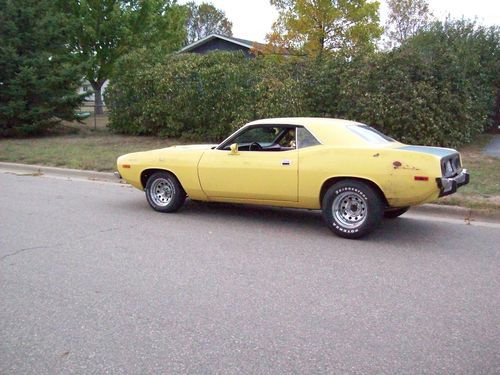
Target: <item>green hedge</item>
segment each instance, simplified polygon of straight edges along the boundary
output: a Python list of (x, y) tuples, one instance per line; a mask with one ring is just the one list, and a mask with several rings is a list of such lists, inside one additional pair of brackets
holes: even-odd
[(180, 137), (212, 141), (220, 140), (243, 123), (255, 118), (286, 115), (298, 116), (301, 112), (298, 107), (300, 103), (298, 81), (293, 79), (283, 64), (263, 59), (248, 59), (239, 53), (212, 53), (207, 55), (187, 54), (169, 56), (161, 58), (157, 54), (150, 56), (148, 50), (139, 50), (128, 55), (120, 61), (116, 69), (113, 80), (107, 91), (106, 101), (110, 109), (110, 128), (120, 133), (157, 135), (171, 137)]
[(464, 21), (438, 24), (393, 51), (359, 55), (350, 58), (332, 57), (314, 60), (270, 57), (247, 59), (241, 54), (225, 53), (213, 53), (206, 55), (186, 54), (163, 57), (161, 53), (142, 50), (131, 53), (119, 62), (107, 94), (107, 103), (111, 110), (110, 127), (118, 133), (145, 134), (213, 141), (221, 140), (236, 128), (253, 119), (283, 116), (311, 116), (347, 118), (367, 123), (404, 142), (457, 147), (470, 141), (493, 123), (495, 97), (499, 89), (499, 30), (494, 28), (486, 29)]
[(498, 29), (475, 28), (473, 24), (462, 21), (445, 24), (436, 24), (429, 30), (412, 39), (399, 49), (374, 56), (370, 62), (357, 61), (351, 64), (346, 75), (352, 77), (358, 72), (364, 72), (350, 87), (352, 103), (349, 108), (342, 108), (346, 115), (369, 123), (405, 142), (431, 144), (455, 147), (469, 142), (476, 136), (493, 125), (495, 97), (500, 88), (499, 82), (500, 74), (500, 39)]

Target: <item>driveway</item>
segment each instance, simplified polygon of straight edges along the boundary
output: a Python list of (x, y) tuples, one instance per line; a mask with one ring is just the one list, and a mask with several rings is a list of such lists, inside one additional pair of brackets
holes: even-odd
[(500, 157), (500, 135), (494, 135), (490, 143), (487, 145), (483, 151), (483, 153), (489, 156), (498, 157)]
[(143, 194), (124, 185), (51, 178), (0, 174), (0, 374), (250, 374), (315, 373), (378, 374), (382, 373), (483, 374), (499, 373), (500, 323), (500, 247), (500, 225), (425, 217), (409, 213), (396, 220), (384, 222), (381, 228), (364, 240), (350, 241), (333, 236), (322, 223), (319, 212), (284, 209), (197, 203), (190, 202), (177, 214), (158, 214), (148, 207)]

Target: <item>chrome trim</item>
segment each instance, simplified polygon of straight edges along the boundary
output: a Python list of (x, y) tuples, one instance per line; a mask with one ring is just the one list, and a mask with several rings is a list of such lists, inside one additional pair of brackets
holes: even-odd
[(444, 177), (435, 179), (440, 190), (439, 197), (450, 195), (456, 192), (459, 187), (463, 186), (468, 184), (470, 180), (470, 175), (465, 168), (458, 175), (452, 178), (448, 178)]

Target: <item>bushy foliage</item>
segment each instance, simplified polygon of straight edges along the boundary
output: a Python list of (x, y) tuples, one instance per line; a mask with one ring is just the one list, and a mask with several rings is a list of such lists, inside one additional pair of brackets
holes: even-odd
[(193, 1), (186, 3), (187, 11), (186, 30), (187, 28), (186, 44), (190, 44), (212, 34), (216, 34), (228, 36), (232, 36), (232, 30), (233, 24), (226, 16), (225, 12), (210, 3), (205, 3), (197, 4)]
[(273, 25), (273, 30), (267, 37), (269, 43), (275, 48), (304, 53), (310, 56), (317, 56), (327, 53), (337, 52), (341, 50), (345, 53), (350, 53), (360, 48), (368, 48), (373, 47), (383, 31), (379, 24), (379, 2), (371, 2), (364, 0), (339, 1), (323, 0), (312, 1), (308, 0), (271, 0), (270, 2), (278, 12), (278, 18)]
[(173, 137), (181, 137), (216, 141), (222, 139), (243, 123), (255, 118), (284, 115), (300, 115), (294, 105), (301, 100), (296, 98), (300, 93), (297, 83), (286, 70), (280, 70), (276, 64), (266, 60), (247, 60), (242, 53), (213, 53), (206, 55), (189, 54), (173, 55), (163, 58), (159, 54), (149, 55), (149, 51), (141, 50), (133, 53), (120, 60), (115, 77), (107, 91), (107, 103), (111, 109), (110, 128), (119, 132), (131, 134), (149, 134)]
[(111, 127), (118, 132), (136, 134), (149, 134), (176, 137), (181, 136), (213, 141), (221, 140), (232, 130), (250, 120), (269, 117), (294, 116), (313, 116), (346, 118), (367, 123), (404, 142), (455, 147), (468, 142), (492, 124), (495, 97), (499, 89), (499, 30), (494, 28), (487, 29), (464, 21), (438, 23), (407, 41), (400, 47), (389, 52), (363, 53), (347, 58), (322, 56), (318, 59), (266, 57), (246, 60), (242, 54), (214, 53), (206, 55), (177, 55), (165, 57), (161, 54), (145, 50), (135, 52), (120, 60), (115, 77), (108, 91), (109, 95), (107, 102), (111, 108)]
[(500, 46), (500, 37), (499, 30), (494, 28), (488, 29), (463, 21), (436, 23), (428, 30), (407, 41), (403, 46), (390, 52), (377, 54), (369, 59), (363, 58), (358, 59), (349, 64), (347, 75), (349, 83), (350, 94), (347, 98), (351, 105), (339, 108), (345, 116), (358, 119), (374, 125), (391, 135), (405, 142), (432, 144), (446, 146), (457, 146), (468, 142), (492, 125), (492, 118), (495, 96), (500, 88), (499, 82), (500, 70), (499, 60)]
[(243, 56), (228, 54), (213, 54), (209, 56), (189, 55), (171, 55), (160, 61), (152, 61), (147, 55), (148, 51), (142, 50), (127, 56), (118, 63), (116, 77), (108, 89), (107, 103), (111, 108), (111, 128), (123, 133), (138, 134), (152, 134), (171, 137), (184, 137), (213, 139), (230, 131), (233, 122), (237, 115), (235, 101), (243, 101), (248, 94), (248, 88), (251, 84), (249, 69), (243, 61)]

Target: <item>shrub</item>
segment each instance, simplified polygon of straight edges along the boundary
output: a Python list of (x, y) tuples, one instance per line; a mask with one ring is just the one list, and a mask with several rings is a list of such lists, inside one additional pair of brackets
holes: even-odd
[(409, 40), (399, 48), (391, 51), (360, 55), (348, 60), (342, 58), (311, 62), (303, 84), (309, 114), (353, 119), (373, 125), (382, 131), (404, 142), (456, 147), (469, 142), (476, 136), (493, 125), (493, 117), (498, 110), (495, 106), (495, 97), (499, 91), (500, 63), (500, 40), (498, 28), (485, 28), (466, 21), (451, 21), (443, 24), (437, 23), (428, 30)]
[(148, 51), (142, 50), (128, 55), (119, 61), (113, 80), (107, 91), (107, 103), (111, 109), (110, 128), (120, 133), (137, 134), (147, 134), (171, 137), (181, 137), (214, 141), (221, 140), (233, 130), (248, 121), (263, 117), (300, 115), (300, 90), (298, 80), (292, 77), (293, 64), (265, 59), (247, 59), (243, 54), (218, 52), (205, 55), (190, 54), (174, 55), (163, 58), (156, 55), (148, 56)]
[(146, 51), (139, 51), (120, 60), (115, 76), (108, 90), (107, 101), (111, 109), (110, 124), (111, 128), (121, 133), (138, 134), (150, 134), (171, 137), (184, 137), (211, 140), (219, 139), (231, 131), (235, 119), (240, 116), (239, 108), (253, 102), (252, 87), (255, 86), (250, 75), (251, 68), (242, 54), (216, 53), (205, 56), (190, 54), (169, 56), (161, 61), (150, 62), (145, 57)]
[(205, 55), (188, 54), (163, 57), (161, 53), (142, 50), (131, 53), (120, 60), (109, 88), (107, 102), (111, 109), (111, 128), (120, 133), (161, 135), (171, 137), (185, 137), (209, 141), (219, 141), (235, 128), (250, 120), (269, 117), (310, 116), (346, 118), (367, 123), (404, 142), (455, 147), (470, 141), (493, 123), (495, 97), (499, 91), (499, 28), (487, 29), (465, 21), (454, 21), (442, 24), (438, 23), (408, 41), (397, 49), (388, 52), (362, 53), (350, 58), (323, 56), (315, 60), (265, 57), (247, 59), (241, 54), (216, 52)]

